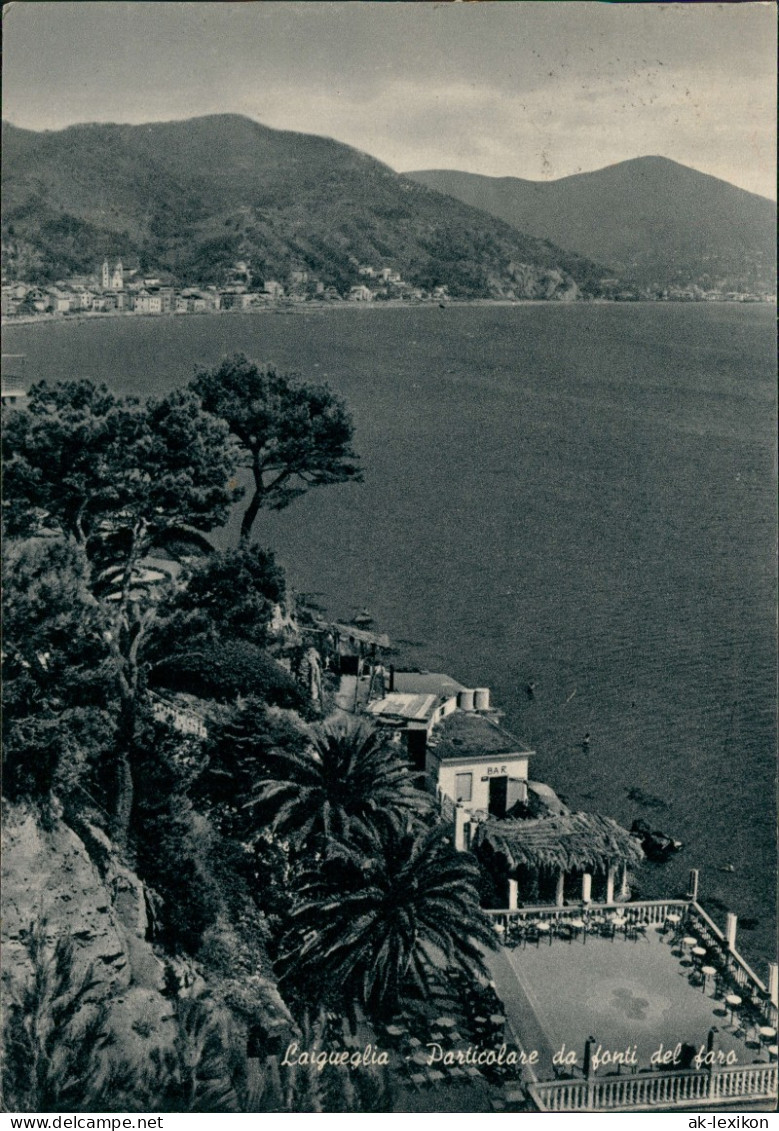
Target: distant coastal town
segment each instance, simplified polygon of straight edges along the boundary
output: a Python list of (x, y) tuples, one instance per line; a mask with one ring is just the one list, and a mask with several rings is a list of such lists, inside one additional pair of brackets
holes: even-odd
[[(235, 262), (224, 285), (184, 286), (164, 274), (144, 275), (139, 268), (125, 268), (121, 258), (110, 261), (106, 258), (93, 274), (74, 275), (51, 284), (4, 280), (0, 294), (1, 317), (28, 321), (73, 315), (175, 315), (258, 310), (299, 306), (309, 303), (381, 303), (401, 301), (412, 303), (447, 303), (453, 299), (446, 284), (428, 290), (408, 282), (392, 266), (361, 264), (355, 259), (352, 265), (361, 281), (342, 290), (322, 282), (315, 274), (303, 268), (291, 270), (284, 279), (258, 279), (244, 259)], [(775, 303), (775, 295), (701, 288), (696, 286), (643, 289), (626, 285), (618, 279), (605, 279), (601, 301), (646, 301)], [(575, 289), (554, 297), (559, 302), (583, 297)]]
[(220, 287), (213, 285), (201, 287), (176, 285), (164, 276), (144, 276), (137, 268), (125, 269), (121, 259), (111, 262), (107, 258), (94, 274), (73, 276), (50, 285), (38, 285), (22, 282), (4, 282), (2, 286), (2, 316), (7, 317), (82, 314), (135, 314), (150, 315), (206, 313), (222, 311), (261, 309), (280, 304), (300, 304), (312, 301), (353, 302), (362, 303), (392, 299), (441, 302), (449, 298), (447, 286), (436, 287), (429, 291), (409, 284), (392, 267), (357, 264), (357, 272), (363, 281), (342, 293), (332, 285), (327, 286), (306, 269), (292, 270), (283, 281), (273, 279), (257, 280), (246, 261), (237, 261), (229, 272), (227, 283)]

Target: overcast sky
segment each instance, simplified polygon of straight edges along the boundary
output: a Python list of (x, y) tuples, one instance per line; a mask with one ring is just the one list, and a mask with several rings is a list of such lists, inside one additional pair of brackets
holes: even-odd
[(776, 196), (776, 6), (772, 3), (623, 4), (505, 0), (474, 4), (260, 0), (238, 3), (121, 2), (17, 0), (4, 13), (3, 116), (14, 124), (33, 129), (54, 129), (85, 121), (141, 122), (237, 111), (273, 127), (327, 135), (365, 150), (400, 171), (427, 168), (454, 168), (491, 175), (551, 179), (646, 154), (660, 154), (767, 196)]

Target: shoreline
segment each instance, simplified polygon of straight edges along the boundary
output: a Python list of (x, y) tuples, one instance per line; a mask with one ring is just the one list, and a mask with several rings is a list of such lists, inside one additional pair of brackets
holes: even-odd
[(347, 310), (367, 313), (389, 309), (400, 310), (478, 308), (532, 307), (543, 306), (563, 307), (598, 306), (618, 307), (655, 306), (751, 306), (777, 306), (775, 301), (746, 302), (739, 300), (723, 300), (715, 302), (704, 300), (652, 300), (618, 301), (600, 298), (565, 301), (557, 299), (450, 299), (443, 303), (420, 301), (411, 302), (397, 299), (378, 302), (311, 302), (258, 307), (246, 310), (234, 309), (162, 314), (138, 313), (131, 311), (84, 312), (71, 314), (7, 315), (2, 320), (2, 328), (35, 325), (44, 326), (74, 324), (118, 319), (159, 321), (232, 316), (251, 317), (267, 315), (282, 316), (316, 314)]

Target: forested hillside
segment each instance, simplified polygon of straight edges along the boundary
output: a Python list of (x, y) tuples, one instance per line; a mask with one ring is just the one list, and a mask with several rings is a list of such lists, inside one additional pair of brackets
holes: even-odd
[(48, 281), (91, 269), (106, 255), (188, 284), (220, 284), (237, 260), (248, 262), (254, 280), (286, 279), (292, 270), (303, 269), (342, 291), (360, 280), (358, 265), (392, 267), (410, 284), (428, 289), (446, 285), (453, 296), (574, 297), (579, 290), (596, 293), (602, 270), (589, 261), (517, 231), (505, 223), (408, 180), (366, 154), (326, 138), (270, 129), (241, 116), (227, 115), (148, 125), (78, 125), (59, 132), (36, 133), (3, 124), (3, 236), (6, 272), (26, 281)]

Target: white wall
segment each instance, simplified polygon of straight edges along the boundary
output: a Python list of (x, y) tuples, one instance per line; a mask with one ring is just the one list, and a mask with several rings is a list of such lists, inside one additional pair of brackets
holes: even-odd
[[(472, 796), (470, 802), (461, 803), (471, 811), (488, 809), (489, 801), (489, 778), (494, 777), (506, 777), (526, 782), (528, 775), (528, 754), (516, 754), (504, 755), (494, 760), (483, 757), (479, 759), (466, 759), (439, 763), (436, 759), (433, 751), (433, 758), (428, 753), (430, 775), (435, 779), (437, 774), (438, 788), (453, 801), (457, 802), (456, 789), (456, 778), (458, 774), (472, 773)], [(520, 786), (513, 786), (510, 779), (507, 802), (509, 807), (517, 800), (522, 799), (520, 795), (524, 792)]]

